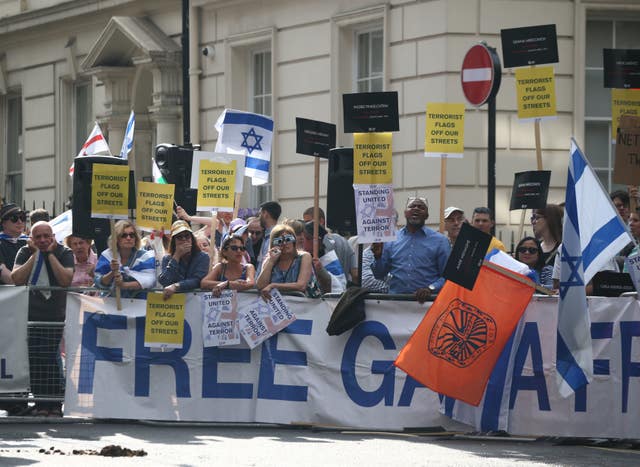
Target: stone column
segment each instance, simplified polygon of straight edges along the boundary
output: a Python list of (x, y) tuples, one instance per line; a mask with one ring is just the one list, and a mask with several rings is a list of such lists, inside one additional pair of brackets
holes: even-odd
[(97, 67), (91, 71), (104, 85), (105, 89), (104, 114), (97, 116), (98, 121), (103, 129), (108, 131), (108, 136), (107, 138), (111, 152), (115, 156), (119, 155), (123, 140), (128, 119), (132, 106), (132, 84), (135, 73), (135, 67)]
[(153, 80), (152, 104), (149, 108), (150, 118), (156, 125), (155, 143), (182, 144), (181, 121), (182, 108), (181, 103), (182, 94), (181, 89), (182, 82), (179, 64), (177, 60), (156, 60), (150, 64)]

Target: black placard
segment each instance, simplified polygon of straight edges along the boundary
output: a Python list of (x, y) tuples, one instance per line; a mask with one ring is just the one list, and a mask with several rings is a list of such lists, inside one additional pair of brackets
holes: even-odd
[(503, 62), (505, 68), (509, 68), (550, 63), (556, 63), (559, 61), (558, 54), (556, 28), (555, 24), (505, 29), (501, 29), (501, 38), (503, 53)]
[(319, 121), (296, 117), (296, 153), (325, 158), (329, 158), (329, 151), (335, 147), (336, 143), (336, 125)]
[(621, 273), (613, 271), (600, 271), (593, 276), (593, 296), (618, 297), (623, 293), (636, 291), (632, 280), (629, 273)]
[(620, 88), (624, 89), (633, 88), (640, 88), (640, 49), (603, 49), (604, 83), (604, 88)]
[(398, 94), (395, 92), (378, 92), (366, 93), (344, 94), (343, 100), (344, 133), (350, 133), (383, 132), (390, 132), (399, 131)]
[(546, 206), (550, 181), (551, 171), (528, 171), (515, 174), (510, 206), (510, 210), (525, 209), (541, 209)]
[(472, 290), (477, 278), (488, 248), (492, 238), (489, 234), (483, 232), (471, 226), (465, 222), (463, 223), (444, 270), (443, 277), (467, 289)]

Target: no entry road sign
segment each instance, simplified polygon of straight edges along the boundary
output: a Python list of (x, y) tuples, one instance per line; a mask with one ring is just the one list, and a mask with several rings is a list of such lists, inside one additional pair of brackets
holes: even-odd
[(482, 43), (475, 45), (468, 50), (463, 60), (461, 74), (461, 83), (464, 94), (469, 103), (477, 107), (482, 105), (497, 94), (501, 80), (501, 67), (498, 55), (494, 49)]

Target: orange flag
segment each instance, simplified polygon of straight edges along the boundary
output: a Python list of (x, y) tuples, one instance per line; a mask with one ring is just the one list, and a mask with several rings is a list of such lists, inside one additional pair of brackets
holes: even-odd
[(472, 292), (448, 280), (418, 327), (395, 361), (395, 365), (432, 390), (476, 406), (480, 403), (488, 380), (498, 358), (534, 293), (534, 284), (525, 277), (492, 265), (482, 267)]

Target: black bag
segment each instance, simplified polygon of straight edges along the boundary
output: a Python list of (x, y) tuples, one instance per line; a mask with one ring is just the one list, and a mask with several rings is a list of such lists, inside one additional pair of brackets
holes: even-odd
[(370, 292), (368, 289), (359, 287), (351, 286), (342, 295), (333, 312), (329, 321), (326, 331), (329, 335), (339, 335), (351, 329), (365, 319), (365, 295)]

